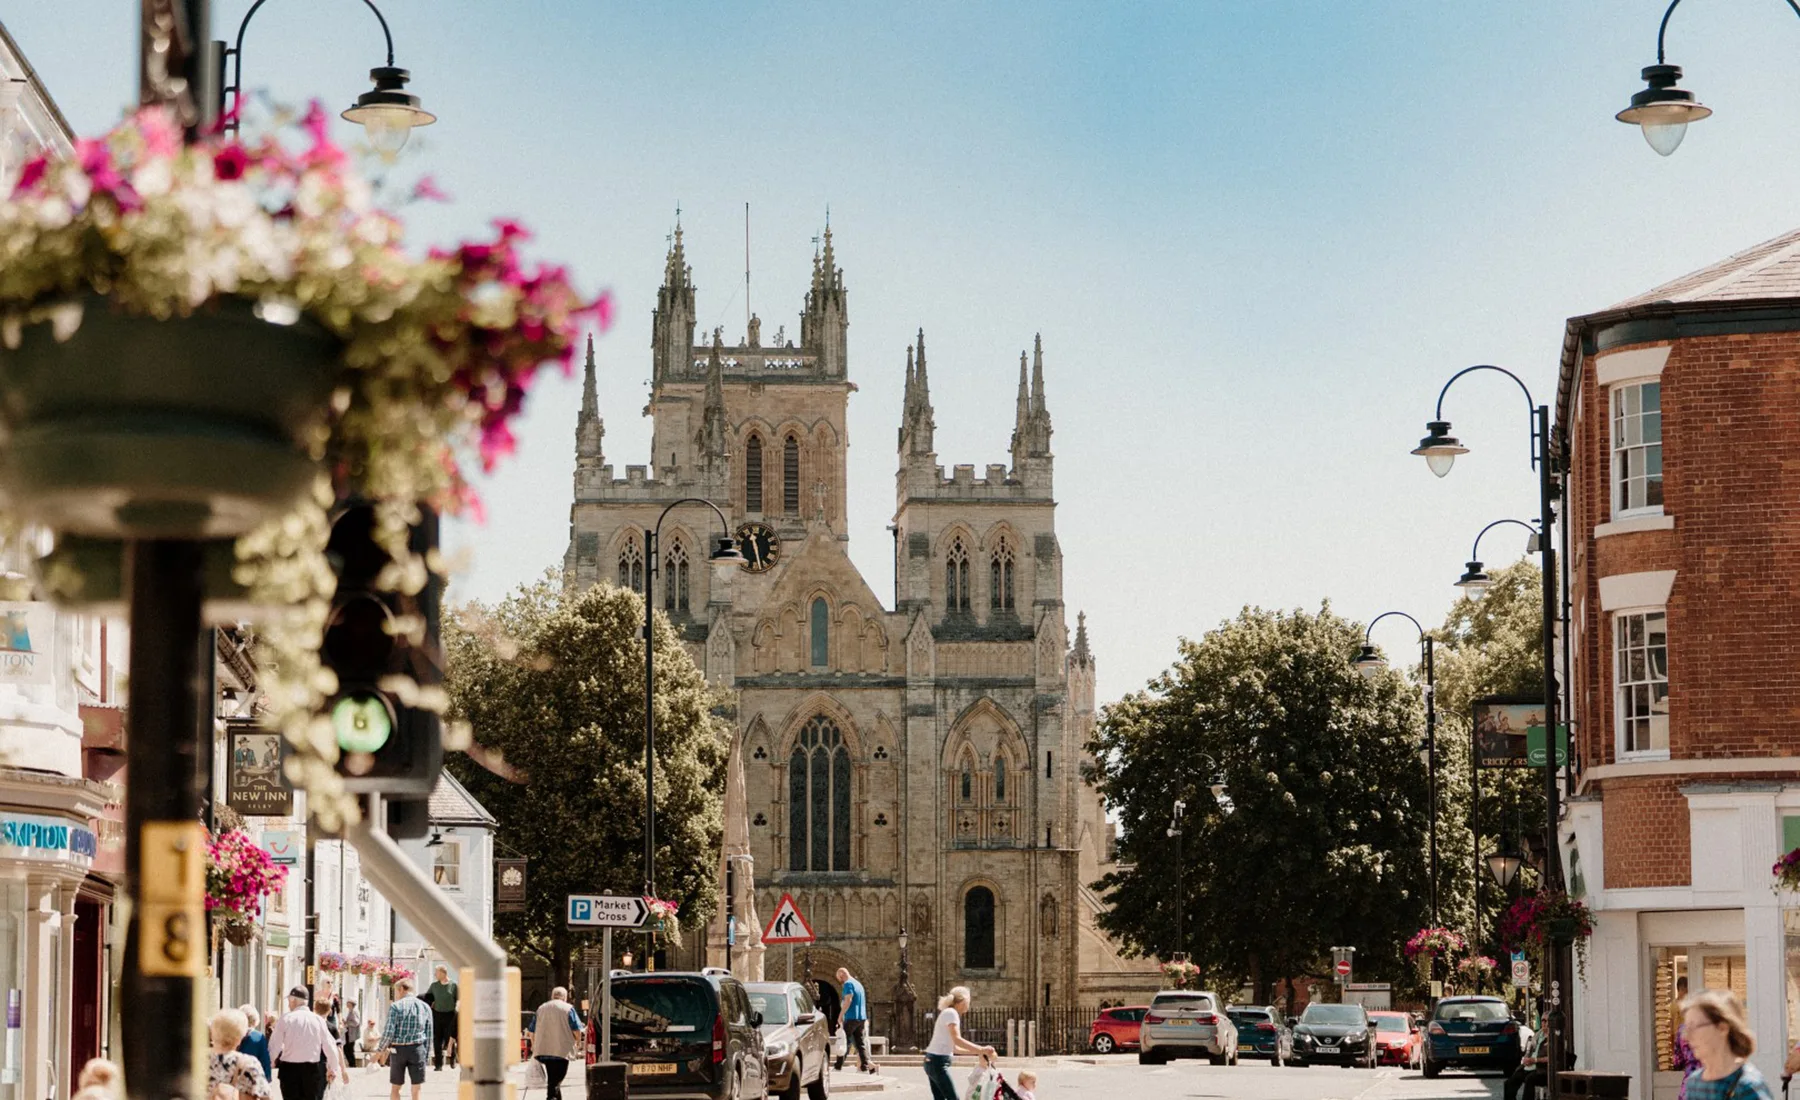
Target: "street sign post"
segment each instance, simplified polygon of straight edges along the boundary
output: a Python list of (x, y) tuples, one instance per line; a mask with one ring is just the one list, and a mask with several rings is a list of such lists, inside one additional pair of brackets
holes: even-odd
[(612, 934), (614, 928), (640, 928), (647, 920), (650, 912), (646, 899), (638, 896), (603, 895), (568, 895), (566, 906), (566, 922), (570, 928), (599, 928), (603, 930), (602, 945), (606, 974), (602, 987), (601, 1010), (601, 1063), (611, 1063), (611, 1026), (612, 1004), (611, 984), (612, 958)]
[(791, 894), (784, 893), (774, 911), (762, 938), (765, 944), (788, 944), (788, 967), (787, 980), (795, 981), (793, 956), (795, 943), (813, 943), (816, 938), (809, 924), (799, 910)]
[(567, 899), (566, 916), (567, 925), (572, 928), (639, 928), (646, 922), (650, 910), (644, 899), (636, 896), (594, 895), (569, 895)]
[(1522, 952), (1514, 952), (1511, 957), (1511, 984), (1516, 988), (1527, 988), (1530, 983), (1530, 965)]

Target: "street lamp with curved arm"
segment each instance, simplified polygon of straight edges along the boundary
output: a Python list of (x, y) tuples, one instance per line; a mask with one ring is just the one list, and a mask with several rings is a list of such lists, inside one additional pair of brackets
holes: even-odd
[(1529, 555), (1539, 551), (1542, 536), (1539, 528), (1527, 522), (1514, 519), (1501, 519), (1488, 524), (1476, 535), (1470, 558), (1466, 565), (1465, 573), (1455, 582), (1455, 586), (1465, 590), (1470, 596), (1479, 596), (1491, 585), (1491, 577), (1485, 571), (1483, 562), (1480, 557), (1479, 546), (1482, 537), (1496, 526), (1513, 525), (1525, 528), (1530, 534), (1525, 553)]
[[(1183, 821), (1186, 808), (1186, 800), (1176, 799), (1173, 804), (1170, 823), (1164, 835), (1174, 841), (1175, 866), (1177, 871), (1175, 958), (1186, 959), (1184, 918), (1187, 901), (1185, 891), (1185, 866), (1182, 854)], [(1216, 804), (1223, 809), (1226, 802), (1225, 792), (1226, 782), (1224, 772), (1210, 754), (1202, 753), (1197, 758), (1204, 763), (1209, 780), (1208, 786)]]
[[(385, 154), (397, 153), (406, 143), (413, 128), (436, 122), (436, 116), (422, 109), (419, 97), (403, 90), (410, 78), (409, 70), (395, 67), (393, 41), (389, 25), (373, 0), (362, 0), (379, 21), (386, 47), (386, 64), (369, 70), (374, 88), (359, 97), (354, 105), (340, 114), (343, 119), (365, 126), (371, 144)], [(222, 43), (214, 43), (221, 81), (219, 102), (223, 131), (237, 133), (242, 104), (241, 81), (243, 40), (250, 21), (267, 0), (255, 0), (240, 23), (233, 45), (227, 50)], [(230, 85), (223, 85), (223, 64), (228, 60), (233, 64)], [(223, 109), (229, 92), (231, 109), (228, 113)]]
[[(1443, 419), (1443, 401), (1452, 383), (1475, 371), (1496, 371), (1512, 379), (1525, 395), (1532, 418), (1530, 422), (1531, 461), (1538, 474), (1541, 531), (1538, 542), (1541, 564), (1543, 704), (1547, 746), (1557, 745), (1558, 688), (1555, 661), (1557, 600), (1556, 554), (1547, 535), (1555, 516), (1554, 503), (1560, 496), (1559, 476), (1564, 468), (1563, 454), (1552, 434), (1549, 406), (1535, 403), (1528, 387), (1518, 375), (1501, 367), (1483, 364), (1456, 371), (1439, 393), (1435, 419), (1427, 423), (1428, 435), (1412, 453), (1425, 457), (1433, 473), (1441, 478), (1448, 474), (1456, 455), (1469, 451), (1449, 434), (1451, 425)], [(1546, 850), (1544, 885), (1551, 889), (1561, 888), (1563, 879), (1558, 836), (1560, 792), (1556, 773), (1561, 764), (1555, 751), (1546, 751), (1543, 769), (1543, 788), (1546, 810), (1543, 842)], [(1556, 1076), (1562, 1064), (1567, 1041), (1562, 1027), (1553, 1017), (1546, 1026), (1547, 1092), (1556, 1093)], [(1549, 961), (1544, 978), (1546, 988), (1567, 972), (1566, 953)], [(1563, 981), (1565, 991), (1573, 984)]]
[(1433, 928), (1438, 925), (1437, 769), (1435, 747), (1435, 692), (1434, 639), (1418, 620), (1406, 612), (1394, 610), (1377, 615), (1365, 628), (1365, 641), (1352, 665), (1366, 677), (1372, 679), (1389, 665), (1371, 643), (1373, 627), (1387, 617), (1398, 616), (1410, 622), (1418, 631), (1425, 676), (1426, 733), (1423, 754), (1428, 773), (1429, 839), (1429, 901)]
[[(1672, 0), (1662, 17), (1657, 36), (1656, 64), (1644, 68), (1640, 74), (1648, 86), (1633, 95), (1627, 108), (1617, 113), (1615, 117), (1620, 122), (1639, 125), (1648, 144), (1661, 156), (1669, 156), (1681, 145), (1688, 124), (1708, 118), (1713, 112), (1700, 103), (1692, 92), (1675, 87), (1683, 73), (1679, 66), (1666, 64), (1665, 43), (1666, 32), (1671, 16), (1682, 0)], [(1800, 0), (1786, 0), (1789, 7), (1800, 17)]]
[(655, 818), (654, 795), (655, 757), (654, 673), (654, 579), (656, 574), (661, 523), (673, 509), (684, 504), (702, 504), (711, 509), (719, 520), (723, 531), (708, 561), (715, 564), (736, 564), (744, 561), (730, 530), (730, 525), (723, 512), (710, 501), (703, 498), (682, 498), (665, 507), (653, 528), (645, 528), (644, 611), (643, 637), (645, 649), (645, 732), (646, 797), (644, 865), (644, 896), (655, 897), (654, 861), (655, 857)]

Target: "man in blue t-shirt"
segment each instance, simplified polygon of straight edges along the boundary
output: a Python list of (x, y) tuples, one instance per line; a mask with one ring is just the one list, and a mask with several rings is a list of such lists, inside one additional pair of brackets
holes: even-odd
[[(864, 986), (852, 976), (847, 969), (841, 968), (835, 973), (843, 994), (843, 1022), (846, 1034), (847, 1046), (855, 1048), (860, 1070), (873, 1073), (875, 1069), (869, 1058), (866, 1031), (868, 1015)], [(839, 1058), (835, 1068), (842, 1070), (843, 1059)]]

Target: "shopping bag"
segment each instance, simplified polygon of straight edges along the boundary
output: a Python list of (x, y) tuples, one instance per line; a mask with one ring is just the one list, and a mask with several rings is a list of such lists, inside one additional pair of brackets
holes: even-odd
[(967, 1080), (968, 1090), (964, 1100), (994, 1100), (998, 1089), (999, 1076), (997, 1071), (990, 1068), (984, 1063), (979, 1063), (972, 1071)]
[(547, 1070), (543, 1062), (533, 1058), (526, 1062), (524, 1089), (548, 1089)]

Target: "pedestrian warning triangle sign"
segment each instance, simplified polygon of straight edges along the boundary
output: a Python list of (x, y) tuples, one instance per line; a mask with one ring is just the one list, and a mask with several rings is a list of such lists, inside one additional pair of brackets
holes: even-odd
[(816, 937), (790, 894), (784, 892), (762, 937), (764, 944), (803, 943), (813, 943)]

